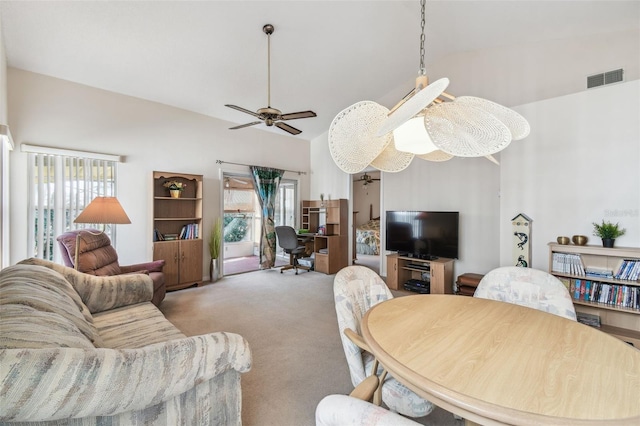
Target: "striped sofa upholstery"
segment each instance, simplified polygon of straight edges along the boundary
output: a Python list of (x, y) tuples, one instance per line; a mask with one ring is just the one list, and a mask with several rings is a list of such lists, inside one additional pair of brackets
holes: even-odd
[(241, 425), (241, 398), (240, 375), (251, 368), (251, 353), (246, 340), (237, 334), (221, 332), (188, 337), (175, 328), (150, 301), (153, 295), (152, 279), (142, 274), (101, 277), (80, 273), (71, 268), (38, 259), (29, 259), (0, 271), (0, 424), (81, 425)]

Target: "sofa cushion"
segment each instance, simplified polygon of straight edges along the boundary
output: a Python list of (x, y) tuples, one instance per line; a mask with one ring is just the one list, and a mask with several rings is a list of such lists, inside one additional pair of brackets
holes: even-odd
[(2, 304), (0, 308), (0, 348), (4, 349), (45, 348), (57, 348), (61, 347), (95, 349), (93, 344), (72, 322), (60, 315), (49, 312), (39, 311), (27, 305), (13, 304)]
[[(89, 311), (71, 285), (61, 274), (48, 268), (35, 265), (16, 265), (3, 269), (0, 273), (0, 305), (21, 305), (31, 308), (34, 320), (43, 321), (51, 321), (53, 327), (60, 332), (71, 324), (77, 328), (85, 337), (95, 345), (101, 346), (101, 340), (97, 330), (93, 323), (93, 318)], [(30, 310), (9, 309), (16, 321), (18, 315), (23, 315)], [(35, 315), (35, 312), (46, 313), (50, 315)], [(3, 334), (9, 330), (2, 328)], [(24, 321), (30, 320), (28, 314)], [(58, 320), (52, 317), (59, 316)]]
[(149, 302), (137, 304), (94, 314), (94, 323), (99, 333), (105, 347), (116, 349), (130, 349), (141, 348), (148, 345), (187, 337), (168, 321), (155, 305)]

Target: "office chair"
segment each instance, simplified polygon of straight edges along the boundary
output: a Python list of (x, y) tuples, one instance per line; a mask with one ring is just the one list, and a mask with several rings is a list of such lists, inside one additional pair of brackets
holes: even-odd
[(309, 271), (310, 267), (305, 266), (298, 264), (298, 259), (305, 251), (305, 247), (298, 245), (298, 237), (293, 227), (287, 226), (276, 226), (275, 229), (279, 245), (284, 251), (290, 255), (290, 264), (283, 266), (280, 270), (281, 274), (284, 270), (295, 269), (295, 274), (298, 275), (298, 269), (301, 269)]

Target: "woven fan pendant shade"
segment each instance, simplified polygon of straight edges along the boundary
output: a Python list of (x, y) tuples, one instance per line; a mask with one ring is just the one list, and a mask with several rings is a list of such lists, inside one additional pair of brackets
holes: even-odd
[(453, 158), (454, 156), (450, 154), (446, 153), (441, 150), (438, 150), (422, 155), (416, 155), (416, 158), (417, 157), (424, 160), (434, 162), (442, 162), (447, 161)]
[(376, 135), (378, 129), (387, 116), (389, 109), (371, 101), (362, 101), (347, 107), (336, 116), (331, 124), (328, 135), (329, 150), (336, 165), (346, 173), (358, 173), (365, 169), (392, 141), (391, 134), (380, 136)]
[(411, 163), (414, 157), (414, 154), (407, 152), (398, 151), (395, 147), (395, 143), (391, 142), (382, 152), (382, 153), (371, 162), (371, 166), (383, 172), (399, 172), (407, 168)]
[(507, 126), (511, 133), (512, 140), (520, 140), (528, 136), (530, 132), (530, 126), (526, 119), (513, 110), (497, 103), (481, 98), (469, 96), (460, 96), (455, 99), (454, 104), (458, 103), (475, 106), (493, 115)]
[(423, 110), (442, 94), (449, 84), (448, 78), (441, 78), (422, 89), (415, 94), (394, 111), (384, 122), (378, 130), (377, 135), (380, 136), (393, 131), (418, 114)]
[(476, 157), (489, 155), (500, 151), (508, 146), (511, 141), (511, 133), (505, 124), (489, 113), (474, 106), (461, 103), (450, 102), (436, 105), (427, 109), (424, 120), (426, 128), (434, 143), (437, 147), (446, 153), (461, 157)]

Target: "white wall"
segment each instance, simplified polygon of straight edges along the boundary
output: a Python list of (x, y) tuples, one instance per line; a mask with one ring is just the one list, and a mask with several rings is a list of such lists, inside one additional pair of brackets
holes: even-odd
[[(227, 130), (231, 123), (160, 104), (117, 94), (25, 71), (8, 68), (8, 97), (11, 114), (10, 124), (16, 145), (23, 143), (123, 155), (127, 158), (118, 168), (118, 198), (132, 221), (132, 225), (117, 225), (117, 249), (122, 265), (151, 259), (152, 253), (152, 209), (151, 188), (152, 170), (171, 171), (204, 175), (203, 235), (208, 235), (213, 219), (221, 213), (221, 166), (226, 171), (248, 171), (246, 167), (223, 164), (216, 164), (216, 160), (281, 168), (289, 170), (310, 172), (309, 142), (295, 138), (253, 129)], [(14, 263), (30, 255), (27, 249), (27, 204), (24, 197), (28, 193), (27, 156), (17, 148), (11, 155), (12, 170), (11, 217), (12, 221), (11, 262)], [(300, 196), (308, 199), (310, 174), (287, 173), (285, 177), (299, 180)], [(208, 265), (208, 251), (204, 249), (203, 266)]]
[(628, 232), (616, 240), (616, 246), (640, 247), (640, 79), (635, 81), (604, 86), (574, 94), (520, 106), (515, 109), (529, 119), (532, 130), (531, 135), (523, 141), (513, 143), (502, 155), (500, 227), (501, 235), (501, 265), (508, 265), (511, 260), (511, 218), (522, 212), (532, 219), (532, 264), (534, 268), (546, 270), (548, 266), (548, 242), (555, 242), (557, 236), (585, 235), (590, 238), (588, 244), (601, 245), (601, 241), (592, 235), (592, 222), (604, 220), (620, 223)]

